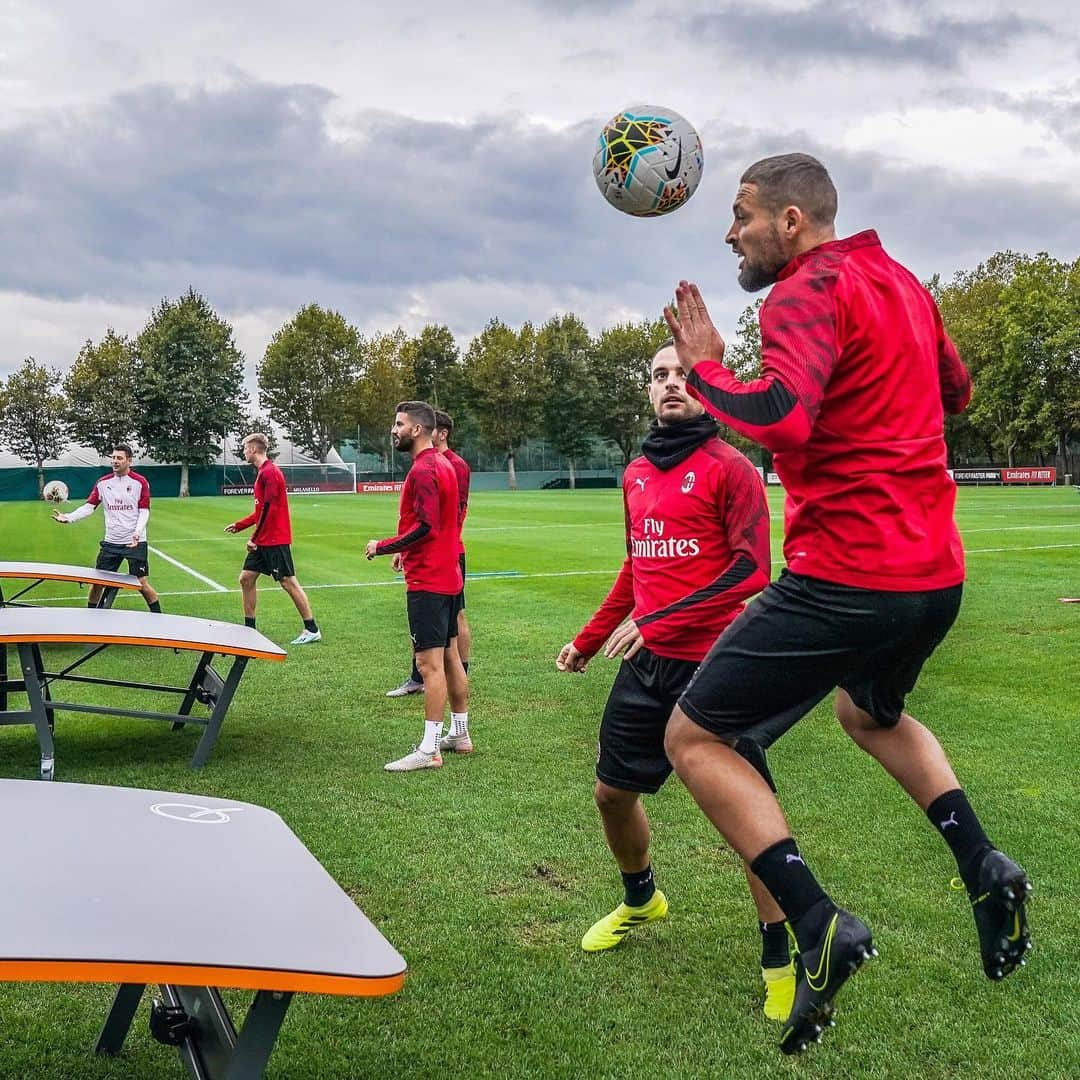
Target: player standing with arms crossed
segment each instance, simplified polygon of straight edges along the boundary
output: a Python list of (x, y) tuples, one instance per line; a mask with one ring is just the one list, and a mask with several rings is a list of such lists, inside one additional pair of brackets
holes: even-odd
[[(719, 634), (744, 609), (744, 601), (766, 586), (770, 573), (769, 512), (759, 471), (740, 453), (719, 437), (717, 425), (687, 392), (686, 379), (671, 341), (652, 357), (648, 394), (656, 418), (643, 445), (643, 455), (628, 464), (623, 480), (627, 557), (605, 601), (574, 640), (563, 647), (556, 662), (558, 670), (581, 672), (606, 641), (605, 657), (623, 656), (601, 722), (594, 794), (608, 843), (624, 878), (624, 902), (586, 931), (581, 948), (591, 952), (614, 948), (634, 928), (667, 916), (668, 902), (655, 885), (649, 854), (650, 829), (640, 794), (656, 794), (672, 771), (664, 750), (664, 734), (674, 705)], [(760, 882), (748, 874), (760, 921), (766, 1017), (786, 1020), (794, 997), (795, 978), (784, 915)], [(770, 783), (762, 742), (742, 741), (737, 747)]]
[(434, 410), (426, 402), (406, 401), (399, 403), (390, 435), (395, 448), (409, 453), (413, 460), (401, 492), (397, 535), (383, 540), (368, 540), (365, 553), (368, 559), (390, 554), (405, 576), (408, 619), (418, 669), (423, 679), (425, 726), (423, 739), (416, 749), (385, 766), (386, 771), (403, 772), (443, 766), (440, 749), (444, 713), (448, 697), (451, 709), (451, 729), (444, 748), (468, 754), (473, 748), (468, 726), (468, 683), (457, 648), (457, 616), (463, 582), (460, 564), (459, 495), (454, 467), (434, 447), (432, 437), (436, 422)]
[(238, 533), (254, 525), (255, 529), (247, 544), (247, 554), (239, 579), (241, 590), (245, 625), (254, 628), (256, 624), (257, 582), (260, 575), (268, 575), (278, 582), (293, 602), (303, 622), (303, 630), (290, 644), (302, 645), (321, 641), (321, 635), (306, 594), (297, 580), (291, 552), (291, 526), (286, 485), (282, 472), (268, 456), (268, 438), (260, 432), (245, 437), (242, 444), (244, 459), (258, 470), (253, 491), (255, 506), (250, 515), (225, 527), (225, 533)]
[[(161, 613), (159, 596), (149, 583), (147, 528), (150, 515), (150, 485), (145, 477), (131, 469), (132, 449), (126, 443), (113, 446), (111, 456), (112, 472), (97, 481), (83, 505), (68, 513), (54, 512), (52, 518), (60, 524), (73, 523), (92, 514), (100, 503), (104, 508), (105, 532), (95, 564), (96, 569), (116, 572), (126, 559), (129, 572), (139, 579), (140, 592), (151, 612)], [(104, 586), (92, 585), (88, 595), (88, 608), (97, 607), (104, 590)]]
[(835, 238), (836, 189), (821, 162), (799, 153), (758, 161), (741, 177), (726, 241), (740, 258), (739, 282), (748, 292), (775, 285), (760, 312), (763, 378), (745, 384), (723, 365), (724, 346), (696, 286), (684, 281), (676, 289), (676, 310), (664, 310), (690, 390), (714, 416), (775, 452), (774, 464), (787, 492), (784, 552), (788, 567), (721, 636), (678, 703), (668, 727), (666, 748), (676, 771), (709, 819), (737, 850), (787, 914), (798, 940), (804, 971), (780, 1049), (799, 1053), (832, 1022), (832, 997), (873, 950), (869, 928), (831, 900), (806, 865), (771, 789), (730, 746), (787, 710), (808, 711), (837, 686), (836, 715), (847, 733), (903, 786), (950, 847), (971, 900), (986, 975), (998, 980), (1022, 963), (1029, 942), (1024, 900), (1030, 887), (1024, 870), (990, 843), (935, 736), (903, 709), (923, 665), (950, 629), (959, 609), (964, 573), (963, 548), (953, 518), (955, 486), (947, 473), (942, 411), (961, 412), (972, 386), (929, 293), (910, 272), (885, 254), (874, 231)]

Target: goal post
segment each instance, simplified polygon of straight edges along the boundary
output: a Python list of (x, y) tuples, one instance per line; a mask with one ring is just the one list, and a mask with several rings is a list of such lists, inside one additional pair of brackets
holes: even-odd
[[(276, 463), (284, 475), (287, 494), (356, 494), (356, 463), (317, 463)], [(228, 464), (221, 487), (221, 494), (226, 495), (252, 494), (257, 470), (251, 464)]]

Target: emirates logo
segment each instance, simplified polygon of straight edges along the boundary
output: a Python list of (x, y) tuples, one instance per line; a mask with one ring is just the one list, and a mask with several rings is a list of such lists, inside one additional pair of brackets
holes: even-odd
[(696, 482), (696, 476), (694, 471), (688, 471), (684, 476), (681, 488), (682, 493), (687, 494), (691, 492)]

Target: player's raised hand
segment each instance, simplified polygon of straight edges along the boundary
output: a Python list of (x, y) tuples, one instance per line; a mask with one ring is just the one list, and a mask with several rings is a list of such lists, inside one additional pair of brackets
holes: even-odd
[(613, 632), (603, 650), (605, 657), (614, 658), (622, 654), (624, 659), (630, 659), (645, 644), (640, 630), (634, 620), (628, 620)]
[(682, 368), (687, 375), (699, 361), (706, 360), (722, 361), (725, 350), (725, 343), (713, 323), (696, 284), (683, 280), (677, 286), (675, 294), (675, 309), (665, 307), (664, 316), (671, 332)]
[(558, 671), (584, 673), (588, 663), (588, 659), (574, 647), (573, 643), (568, 643), (562, 647), (556, 661), (556, 667)]
[(54, 511), (51, 516), (54, 521), (63, 524), (69, 524), (69, 518), (67, 514), (59, 511)]

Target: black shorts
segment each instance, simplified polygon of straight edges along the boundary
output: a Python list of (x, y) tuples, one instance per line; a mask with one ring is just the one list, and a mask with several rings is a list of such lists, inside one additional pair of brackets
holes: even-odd
[(129, 573), (142, 579), (149, 576), (148, 556), (148, 547), (145, 541), (134, 547), (102, 541), (95, 565), (96, 569), (113, 572), (119, 571), (123, 560), (127, 561)]
[(696, 661), (663, 658), (643, 647), (630, 659), (621, 662), (609, 695), (600, 727), (596, 777), (607, 785), (623, 790), (647, 793), (656, 793), (673, 770), (664, 751), (665, 730), (673, 709), (698, 666)]
[(841, 585), (785, 571), (717, 639), (678, 704), (701, 727), (721, 736), (743, 735), (766, 747), (839, 685), (882, 727), (895, 726), (926, 660), (950, 630), (959, 610), (963, 586), (916, 592), (886, 592)]
[(459, 556), (459, 563), (462, 575), (462, 590), (459, 596), (459, 611), (465, 609), (465, 596), (464, 585), (466, 573), (466, 557), (463, 551)]
[(270, 576), (278, 582), (287, 577), (295, 577), (295, 572), (290, 545), (277, 545), (259, 546), (253, 551), (248, 552), (243, 565), (243, 570), (252, 571)]
[(429, 649), (449, 647), (452, 638), (457, 636), (457, 616), (460, 609), (460, 595), (447, 595), (426, 591), (408, 591), (406, 595), (409, 627), (415, 653)]

